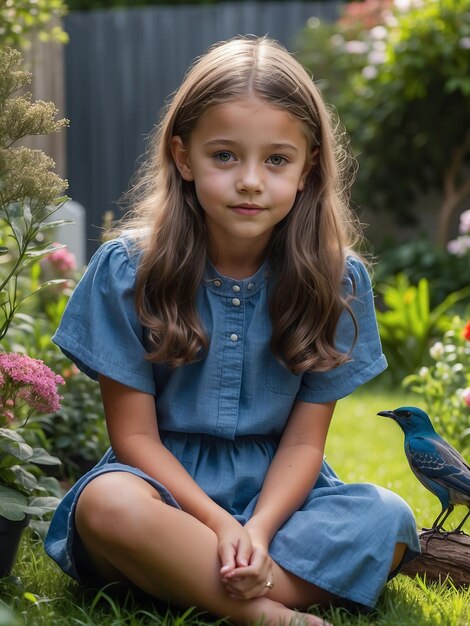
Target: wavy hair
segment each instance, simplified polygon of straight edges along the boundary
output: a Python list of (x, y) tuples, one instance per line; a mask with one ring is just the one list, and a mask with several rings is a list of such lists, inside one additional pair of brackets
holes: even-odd
[(271, 349), (275, 356), (293, 372), (328, 370), (348, 360), (348, 354), (338, 352), (333, 342), (339, 318), (344, 309), (350, 310), (343, 293), (345, 258), (360, 234), (349, 208), (349, 191), (353, 170), (341, 127), (337, 124), (309, 74), (280, 44), (266, 37), (237, 37), (215, 45), (194, 63), (165, 109), (161, 121), (151, 138), (148, 157), (138, 173), (137, 181), (126, 196), (132, 209), (118, 232), (133, 230), (135, 243), (142, 251), (136, 279), (136, 308), (143, 325), (148, 328), (152, 346), (148, 359), (178, 367), (204, 357), (209, 341), (196, 310), (196, 294), (204, 274), (207, 250), (207, 231), (203, 211), (198, 201), (193, 182), (184, 181), (178, 172), (171, 153), (171, 138), (176, 135), (187, 141), (203, 112), (213, 105), (248, 96), (254, 96), (289, 112), (301, 121), (307, 134), (310, 151), (319, 150), (303, 191), (298, 193), (292, 210), (274, 229), (267, 252), (273, 272), (274, 287), (271, 291), (270, 312), (272, 327)]

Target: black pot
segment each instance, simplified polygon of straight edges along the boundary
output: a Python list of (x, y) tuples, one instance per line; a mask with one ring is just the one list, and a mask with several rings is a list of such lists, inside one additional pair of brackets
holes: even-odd
[(30, 516), (26, 516), (23, 520), (17, 521), (13, 521), (1, 516), (0, 517), (0, 578), (10, 575), (14, 563), (23, 531), (29, 525)]

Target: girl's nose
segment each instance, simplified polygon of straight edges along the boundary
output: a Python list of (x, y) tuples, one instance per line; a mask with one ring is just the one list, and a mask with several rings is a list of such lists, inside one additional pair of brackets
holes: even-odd
[(264, 184), (262, 174), (258, 166), (252, 165), (248, 165), (245, 167), (241, 168), (239, 178), (237, 182), (237, 192), (244, 192), (259, 193), (263, 191)]

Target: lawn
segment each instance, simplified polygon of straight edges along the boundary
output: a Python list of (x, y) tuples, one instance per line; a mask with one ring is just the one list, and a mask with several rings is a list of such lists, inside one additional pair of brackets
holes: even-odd
[[(223, 623), (192, 611), (183, 613), (152, 602), (147, 598), (130, 593), (118, 597), (110, 587), (100, 590), (86, 590), (68, 578), (44, 555), (41, 544), (26, 532), (24, 537), (18, 561), (11, 578), (3, 582), (0, 591), (4, 606), (0, 600), (0, 626), (117, 626), (158, 625), (195, 626), (202, 623), (218, 624)], [(411, 473), (403, 452), (403, 436), (397, 425), (390, 420), (376, 415), (377, 411), (417, 402), (400, 390), (395, 393), (384, 392), (373, 385), (338, 403), (327, 446), (327, 459), (345, 482), (359, 481), (376, 483), (394, 490), (406, 499), (415, 512), (419, 526), (430, 525), (441, 509), (438, 500), (423, 488)], [(336, 609), (324, 614), (336, 626), (467, 626), (470, 622), (470, 591), (456, 589), (450, 585), (427, 584), (419, 578), (413, 579), (400, 575), (386, 587), (375, 613), (367, 616), (356, 616)], [(457, 523), (465, 511), (460, 506), (452, 519)]]

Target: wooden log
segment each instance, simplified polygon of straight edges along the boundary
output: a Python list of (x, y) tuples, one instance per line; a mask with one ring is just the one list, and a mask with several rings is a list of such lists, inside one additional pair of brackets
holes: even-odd
[(430, 533), (422, 530), (419, 535), (422, 554), (402, 568), (401, 572), (411, 577), (418, 574), (428, 581), (436, 581), (443, 582), (447, 579), (458, 587), (470, 585), (470, 535), (460, 534)]

